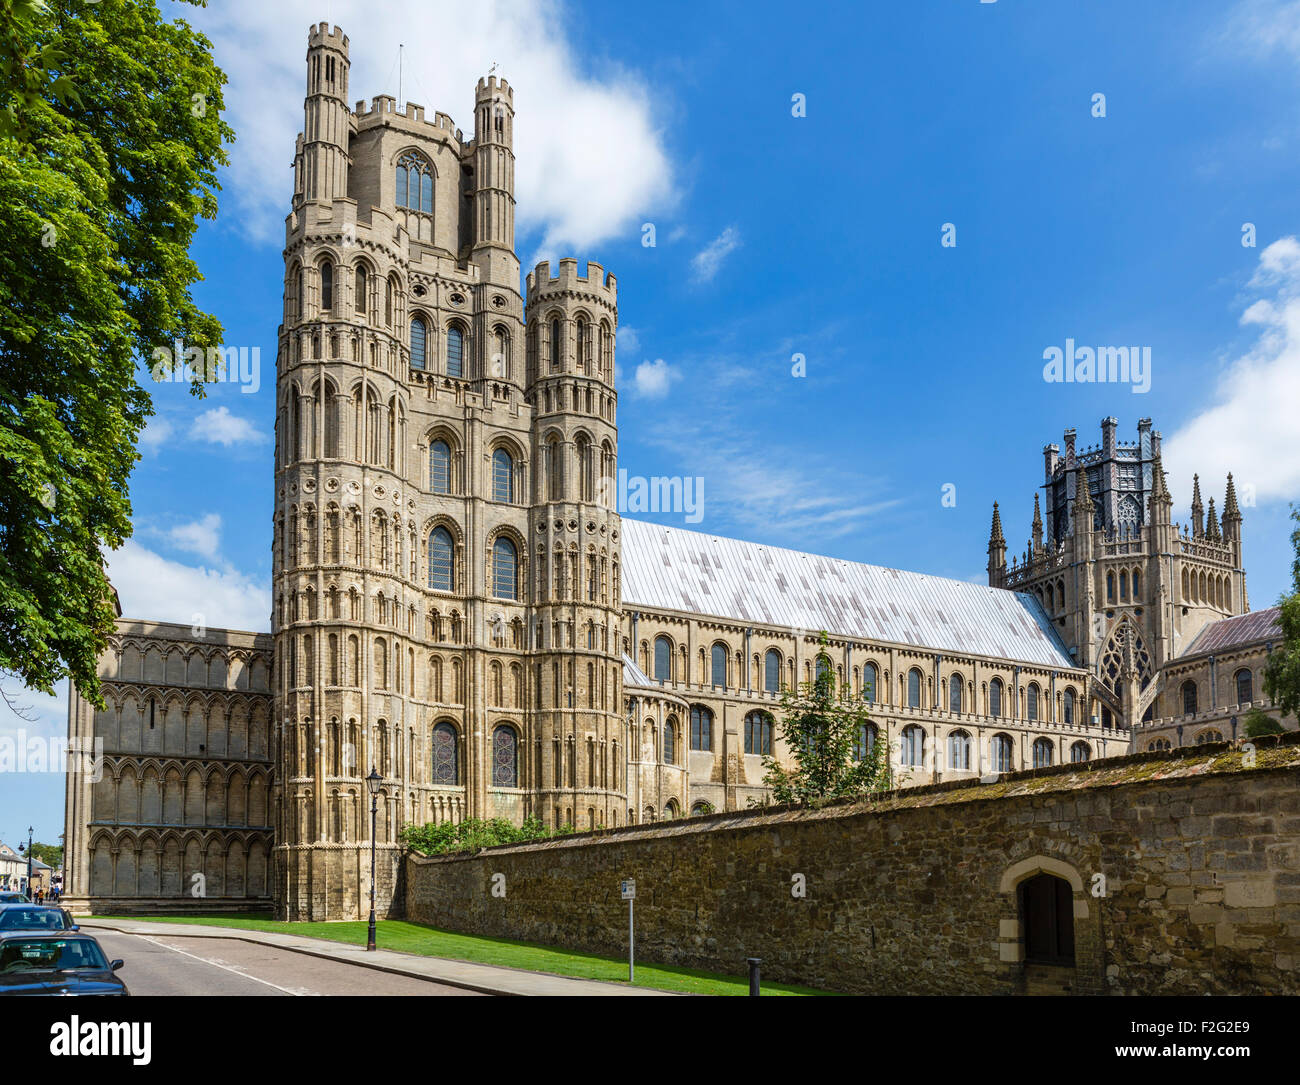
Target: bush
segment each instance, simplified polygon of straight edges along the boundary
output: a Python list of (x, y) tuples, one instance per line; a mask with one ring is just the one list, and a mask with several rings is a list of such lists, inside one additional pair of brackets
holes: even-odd
[(1244, 736), (1249, 739), (1269, 735), (1285, 733), (1285, 729), (1276, 721), (1269, 716), (1262, 710), (1257, 708), (1250, 711), (1244, 719)]
[(552, 832), (537, 816), (530, 816), (519, 826), (514, 826), (509, 820), (502, 818), (488, 820), (473, 818), (457, 823), (426, 824), (421, 826), (408, 826), (401, 832), (401, 841), (413, 851), (425, 855), (435, 855), (477, 851), (487, 847), (546, 839), (558, 835), (566, 835), (577, 831), (571, 824)]

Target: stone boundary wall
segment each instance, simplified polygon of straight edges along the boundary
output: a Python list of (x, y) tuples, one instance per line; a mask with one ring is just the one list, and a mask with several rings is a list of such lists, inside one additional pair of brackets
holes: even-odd
[[(627, 904), (620, 899), (620, 879), (636, 878), (637, 960), (741, 974), (748, 956), (762, 957), (764, 979), (869, 994), (1015, 994), (1034, 990), (1037, 965), (1025, 963), (1019, 885), (1041, 872), (1067, 881), (1073, 914), (1074, 965), (1051, 969), (1062, 988), (1077, 994), (1300, 994), (1300, 736), (1256, 740), (1254, 752), (1225, 744), (1015, 773), (988, 785), (977, 781), (909, 789), (853, 804), (726, 813), (485, 850), (473, 856), (407, 857), (407, 918), (443, 929), (525, 940), (616, 956), (627, 954)], [(492, 895), (493, 876), (504, 875), (505, 897)], [(807, 895), (795, 897), (796, 875), (803, 875)]]

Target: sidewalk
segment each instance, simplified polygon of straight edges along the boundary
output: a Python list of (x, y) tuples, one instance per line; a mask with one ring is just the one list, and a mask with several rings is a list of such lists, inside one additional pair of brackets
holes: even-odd
[(97, 929), (157, 937), (234, 939), (254, 944), (267, 945), (312, 956), (444, 984), (486, 994), (537, 996), (642, 996), (671, 995), (675, 992), (622, 986), (597, 980), (587, 980), (506, 967), (417, 955), (381, 949), (369, 951), (360, 946), (301, 936), (214, 926), (78, 917), (79, 927), (91, 934)]

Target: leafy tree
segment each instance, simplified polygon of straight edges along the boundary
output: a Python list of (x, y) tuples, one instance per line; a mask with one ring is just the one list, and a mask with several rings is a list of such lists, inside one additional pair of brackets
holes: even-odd
[(32, 856), (57, 870), (61, 865), (63, 860), (63, 845), (54, 845), (34, 842), (31, 849)]
[(53, 1), (0, 0), (0, 309), (0, 670), (45, 693), (66, 675), (91, 702), (101, 703), (95, 665), (116, 617), (102, 553), (131, 535), (128, 477), (137, 458), (136, 441), (153, 405), (137, 377), (137, 361), (178, 340), (206, 351), (220, 343), (221, 325), (194, 303), (190, 288), (201, 276), (188, 251), (199, 218), (216, 217), (217, 173), (234, 132), (221, 120), (223, 74), (212, 60), (210, 43), (181, 20), (164, 22), (153, 0)]
[(826, 632), (821, 633), (816, 675), (812, 681), (801, 683), (797, 689), (782, 689), (780, 735), (795, 764), (788, 770), (773, 757), (764, 757), (765, 781), (777, 803), (804, 804), (884, 790), (890, 786), (888, 744), (882, 737), (868, 742), (870, 717), (867, 704), (853, 697), (849, 688), (838, 689), (833, 665), (825, 650), (829, 644)]
[[(1293, 594), (1280, 596), (1278, 622), (1282, 630), (1282, 641), (1268, 657), (1264, 670), (1264, 688), (1269, 698), (1282, 709), (1282, 714), (1300, 717), (1300, 526), (1292, 532), (1291, 539), (1295, 555), (1292, 568), (1293, 578)], [(1300, 524), (1300, 508), (1292, 506), (1291, 518)]]
[(1261, 709), (1255, 708), (1248, 713), (1243, 722), (1243, 733), (1246, 738), (1255, 738), (1268, 735), (1285, 733), (1285, 729)]

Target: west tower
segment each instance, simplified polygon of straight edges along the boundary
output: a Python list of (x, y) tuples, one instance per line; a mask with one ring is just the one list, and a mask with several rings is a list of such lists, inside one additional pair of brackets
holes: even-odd
[[(409, 824), (537, 815), (552, 823), (613, 824), (624, 809), (618, 638), (618, 515), (599, 501), (599, 478), (616, 474), (613, 364), (617, 284), (595, 263), (579, 277), (573, 260), (562, 261), (560, 277), (529, 276), (529, 334), (514, 242), (514, 91), (504, 79), (485, 77), (475, 87), (475, 136), (468, 140), (448, 116), (382, 95), (347, 108), (348, 38), (323, 23), (309, 32), (303, 132), (297, 144), (293, 206), (286, 222), (284, 310), (278, 348), (274, 593), (276, 755), (274, 880), (278, 912), (287, 918), (344, 918), (362, 915), (369, 890), (370, 821), (366, 774), (379, 773), (377, 896), (383, 911), (398, 897), (399, 834)], [(536, 327), (553, 315), (562, 323), (560, 355), (535, 365)]]

